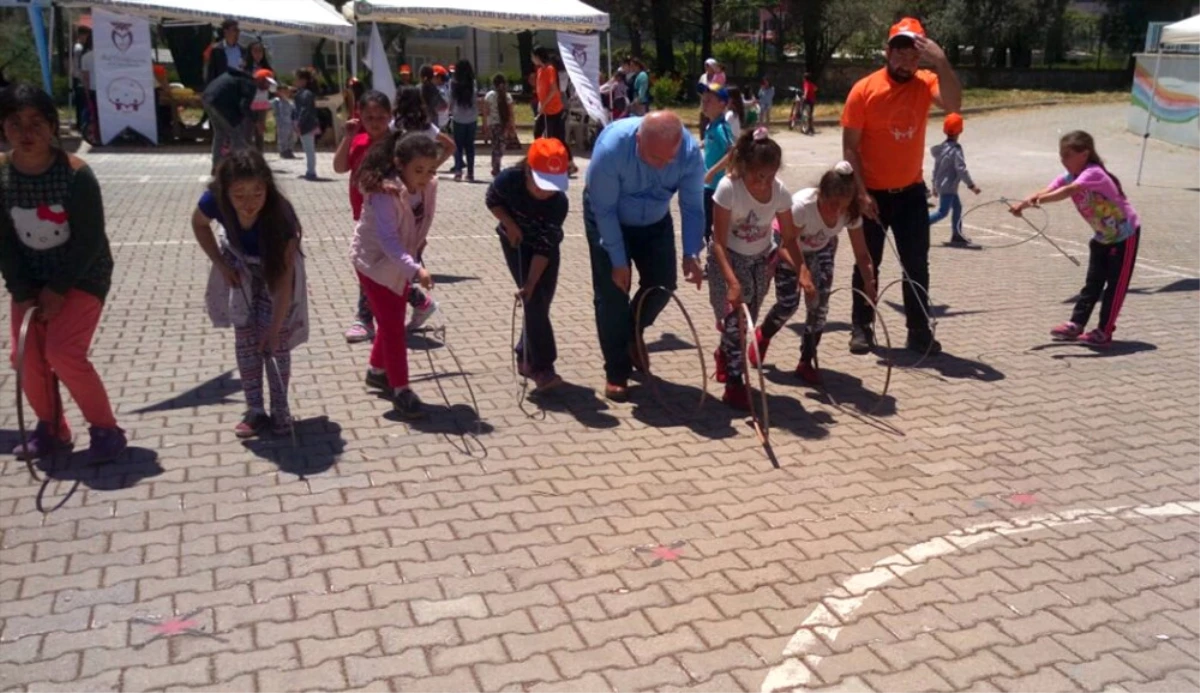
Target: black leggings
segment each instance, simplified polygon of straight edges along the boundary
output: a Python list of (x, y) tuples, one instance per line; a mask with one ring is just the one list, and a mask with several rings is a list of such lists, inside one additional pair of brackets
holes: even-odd
[(567, 141), (566, 124), (567, 111), (564, 109), (553, 115), (543, 115), (545, 126), (543, 133), (545, 137), (559, 139), (566, 147), (569, 159), (573, 159), (570, 146)]

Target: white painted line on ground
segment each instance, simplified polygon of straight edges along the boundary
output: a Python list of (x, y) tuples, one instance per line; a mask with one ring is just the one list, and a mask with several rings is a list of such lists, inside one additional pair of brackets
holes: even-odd
[[(1152, 259), (1139, 254), (1135, 268), (1135, 273), (1143, 268), (1158, 271), (1170, 276), (1191, 279), (1200, 278), (1200, 272), (1196, 269), (1156, 263)], [(973, 231), (1018, 240), (1026, 237), (1026, 234), (1011, 234), (996, 229), (977, 226), (970, 224), (964, 224), (964, 227)], [(1084, 251), (1085, 257), (1078, 258), (1086, 265), (1086, 253), (1089, 244), (1073, 240), (1046, 235), (1062, 246), (1069, 246), (1077, 250)], [(1036, 238), (1028, 243), (1048, 245), (1044, 239)], [(1183, 273), (1164, 267), (1168, 267), (1187, 272)], [(1001, 228), (1013, 228), (1004, 226)]]
[(825, 686), (814, 673), (823, 657), (810, 653), (823, 644), (818, 632), (830, 645), (838, 638), (846, 623), (854, 621), (854, 615), (875, 592), (907, 573), (920, 569), (930, 559), (953, 553), (973, 545), (1001, 537), (1069, 525), (1076, 525), (1105, 520), (1156, 517), (1200, 516), (1200, 502), (1177, 502), (1154, 506), (1119, 506), (1066, 510), (982, 523), (913, 545), (901, 552), (876, 561), (871, 568), (843, 580), (838, 587), (828, 592), (804, 620), (783, 651), (784, 661), (769, 671), (761, 687), (761, 693), (774, 693), (778, 691), (804, 691), (808, 685)]

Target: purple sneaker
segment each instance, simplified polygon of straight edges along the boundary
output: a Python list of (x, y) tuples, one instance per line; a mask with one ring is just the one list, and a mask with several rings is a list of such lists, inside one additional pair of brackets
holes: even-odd
[(374, 340), (374, 327), (361, 321), (355, 321), (349, 329), (345, 333), (345, 338), (348, 343), (354, 344)]
[(12, 453), (18, 460), (31, 461), (47, 457), (59, 449), (72, 447), (73, 443), (69, 440), (55, 440), (48, 422), (39, 421), (33, 433), (27, 439), (28, 448), (18, 444)]
[(124, 430), (118, 427), (110, 428), (91, 427), (89, 431), (90, 435), (90, 443), (88, 451), (89, 464), (100, 464), (114, 461), (127, 447), (128, 443)]
[(1112, 341), (1112, 335), (1101, 329), (1097, 328), (1085, 334), (1081, 335), (1078, 339), (1079, 343), (1095, 347), (1106, 347), (1111, 345)]
[(1083, 333), (1083, 327), (1072, 322), (1068, 321), (1053, 328), (1050, 332), (1052, 338), (1062, 341), (1072, 341), (1078, 338)]

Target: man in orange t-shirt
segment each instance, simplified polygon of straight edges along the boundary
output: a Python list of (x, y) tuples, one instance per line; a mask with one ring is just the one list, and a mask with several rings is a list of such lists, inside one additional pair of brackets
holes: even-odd
[[(916, 19), (904, 18), (890, 28), (886, 53), (888, 65), (856, 82), (848, 96), (841, 119), (845, 158), (854, 166), (868, 247), (877, 273), (889, 227), (893, 231), (903, 270), (909, 281), (902, 284), (908, 331), (907, 348), (934, 355), (942, 350), (930, 329), (927, 289), (929, 282), (928, 256), (930, 235), (923, 170), (925, 133), (930, 105), (935, 103), (947, 112), (958, 112), (961, 107), (962, 87), (942, 49), (925, 35), (924, 29)], [(853, 298), (851, 353), (866, 354), (875, 346), (873, 330), (874, 309), (857, 291)], [(934, 72), (917, 68), (922, 58), (933, 65)], [(853, 287), (863, 290), (862, 278), (854, 272)]]

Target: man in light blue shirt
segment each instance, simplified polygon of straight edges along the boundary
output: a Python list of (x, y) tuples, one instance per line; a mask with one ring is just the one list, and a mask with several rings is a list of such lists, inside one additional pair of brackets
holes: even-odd
[[(704, 228), (703, 191), (705, 170), (700, 149), (676, 113), (661, 110), (645, 117), (621, 119), (604, 128), (596, 142), (586, 178), (584, 216), (591, 260), (597, 328), (605, 363), (607, 397), (619, 401), (627, 398), (627, 383), (634, 367), (633, 338), (635, 328), (640, 332), (652, 324), (670, 298), (661, 290), (648, 296), (638, 326), (634, 326), (633, 307), (643, 293), (654, 286), (674, 291), (677, 284), (675, 237), (670, 208), (671, 198), (678, 192), (682, 219), (683, 257), (682, 266), (685, 277), (699, 288), (703, 277), (699, 260)], [(630, 302), (631, 262), (639, 271), (639, 292)]]

